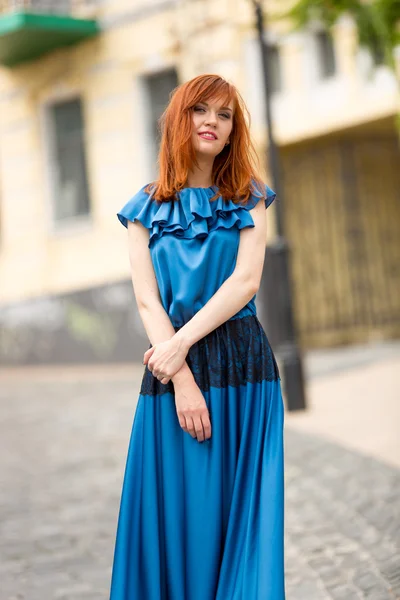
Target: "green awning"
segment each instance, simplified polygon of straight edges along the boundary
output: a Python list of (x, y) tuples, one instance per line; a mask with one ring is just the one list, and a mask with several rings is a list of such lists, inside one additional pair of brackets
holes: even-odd
[(44, 54), (55, 49), (75, 44), (89, 37), (96, 35), (100, 30), (96, 20), (76, 18), (68, 15), (60, 15), (19, 12), (5, 14), (0, 14), (0, 64), (10, 67), (17, 65), (23, 62), (35, 59)]

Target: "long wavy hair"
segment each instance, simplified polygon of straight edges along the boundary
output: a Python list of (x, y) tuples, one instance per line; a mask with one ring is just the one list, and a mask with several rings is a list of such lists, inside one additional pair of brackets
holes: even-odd
[(177, 199), (175, 194), (184, 188), (187, 183), (188, 174), (192, 167), (198, 164), (192, 141), (192, 131), (193, 125), (192, 114), (195, 104), (214, 98), (227, 105), (233, 99), (233, 124), (229, 143), (214, 159), (212, 171), (212, 183), (219, 188), (212, 200), (221, 195), (223, 199), (245, 203), (256, 188), (264, 198), (266, 193), (262, 180), (258, 174), (259, 160), (250, 136), (250, 114), (243, 99), (235, 86), (220, 76), (212, 74), (202, 74), (176, 87), (170, 94), (170, 100), (159, 120), (161, 139), (158, 161), (159, 169), (159, 179), (147, 185), (145, 191), (152, 194), (153, 199), (162, 202)]

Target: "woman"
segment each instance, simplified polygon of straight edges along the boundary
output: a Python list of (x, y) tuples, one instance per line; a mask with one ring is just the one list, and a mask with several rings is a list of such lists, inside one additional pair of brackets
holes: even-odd
[(284, 526), (283, 432), (284, 412), (278, 369), (264, 330), (256, 317), (255, 294), (259, 288), (265, 252), (266, 226), (265, 209), (275, 198), (274, 192), (258, 178), (253, 165), (255, 154), (249, 135), (247, 110), (237, 89), (218, 75), (201, 75), (175, 89), (161, 120), (162, 128), (158, 181), (143, 187), (118, 213), (119, 220), (128, 228), (129, 252), (133, 286), (138, 308), (151, 344), (144, 356), (145, 368), (129, 446), (120, 507), (111, 584), (111, 600), (284, 600)]

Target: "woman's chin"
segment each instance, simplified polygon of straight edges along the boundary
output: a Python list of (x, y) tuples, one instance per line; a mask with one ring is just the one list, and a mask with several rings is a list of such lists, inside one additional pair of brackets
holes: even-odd
[(201, 147), (196, 149), (196, 153), (199, 157), (208, 158), (213, 158), (219, 154), (221, 150), (217, 148), (208, 147)]

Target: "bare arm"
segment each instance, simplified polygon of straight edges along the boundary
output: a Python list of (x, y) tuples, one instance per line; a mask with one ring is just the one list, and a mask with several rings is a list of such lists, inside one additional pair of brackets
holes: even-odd
[(163, 342), (145, 352), (144, 361), (156, 377), (171, 378), (178, 372), (191, 346), (226, 321), (244, 307), (259, 289), (265, 254), (266, 227), (265, 208), (265, 202), (261, 199), (251, 211), (255, 227), (241, 229), (238, 254), (235, 268), (232, 274), (209, 300), (168, 342)]
[[(138, 221), (133, 222), (128, 221), (128, 243), (132, 282), (139, 313), (149, 339), (153, 346), (161, 342), (169, 340), (175, 335), (175, 330), (162, 303), (148, 245), (149, 239), (149, 231)], [(183, 378), (194, 378), (185, 360), (183, 367), (171, 378), (174, 383)]]

